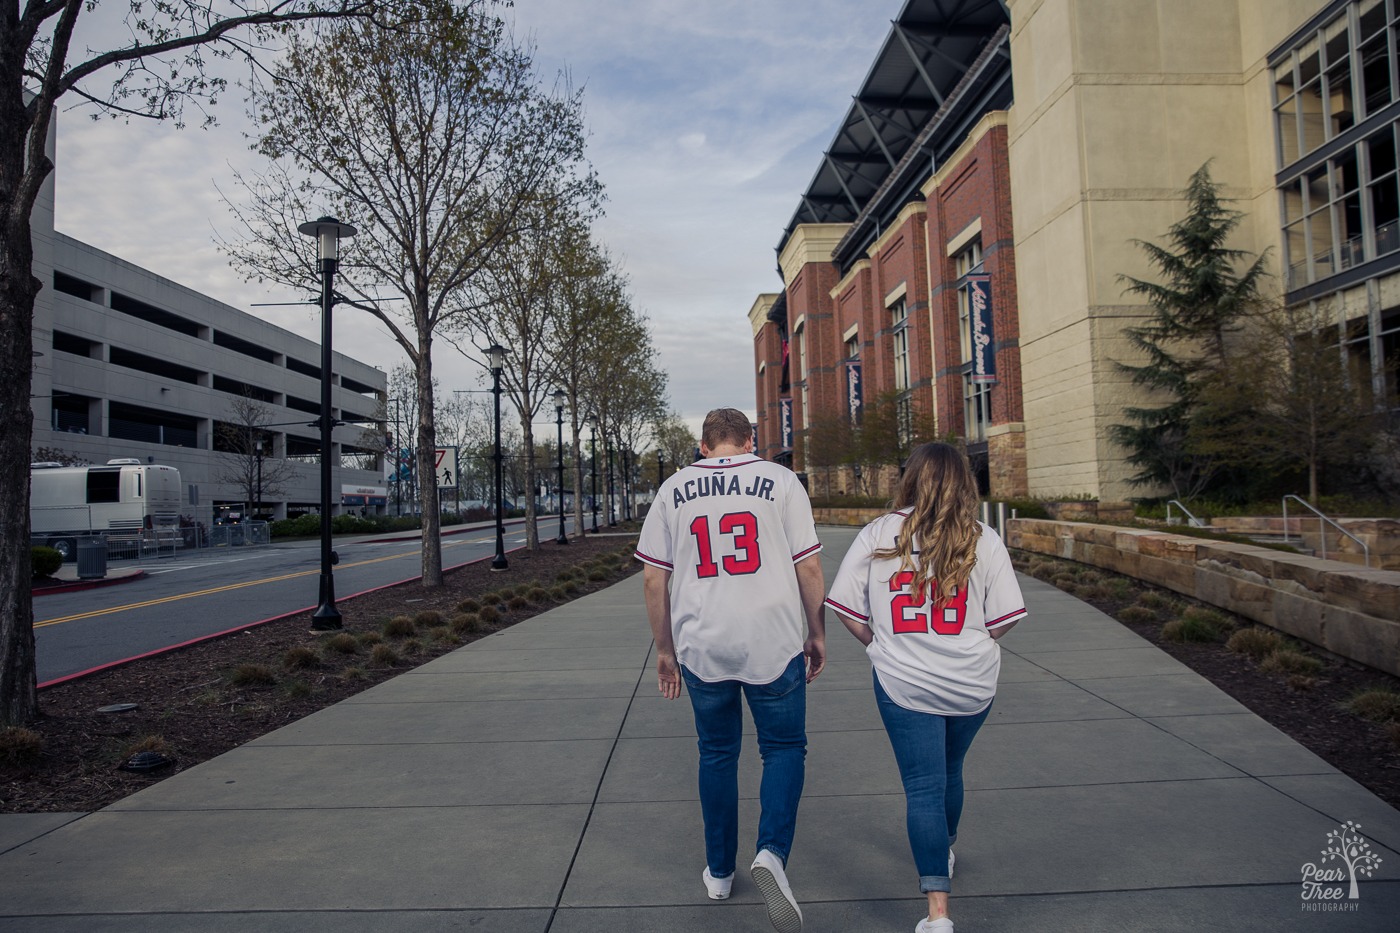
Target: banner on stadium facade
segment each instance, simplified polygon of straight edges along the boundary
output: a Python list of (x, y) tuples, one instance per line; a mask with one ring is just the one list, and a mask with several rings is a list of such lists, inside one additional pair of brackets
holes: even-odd
[(852, 425), (860, 424), (863, 405), (862, 388), (862, 374), (861, 363), (857, 360), (845, 362), (846, 389), (849, 415)]
[(789, 397), (780, 399), (781, 447), (785, 450), (790, 450), (793, 445), (793, 418), (792, 399)]
[(757, 423), (751, 423), (752, 439), (753, 449), (756, 453), (759, 449), (759, 428)]
[(971, 377), (972, 383), (997, 383), (995, 358), (990, 275), (969, 275), (966, 280), (969, 300), (969, 321), (973, 367)]

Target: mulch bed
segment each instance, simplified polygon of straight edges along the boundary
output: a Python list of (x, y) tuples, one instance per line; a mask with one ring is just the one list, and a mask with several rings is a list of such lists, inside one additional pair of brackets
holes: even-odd
[[(33, 736), (19, 737), (0, 731), (0, 813), (92, 811), (106, 805), (497, 630), (525, 620), (552, 607), (616, 583), (641, 567), (632, 557), (636, 527), (618, 527), (625, 534), (575, 537), (567, 547), (546, 540), (538, 552), (513, 551), (508, 571), (491, 572), (490, 558), (447, 572), (443, 588), (431, 590), (407, 584), (336, 602), (354, 650), (343, 654), (328, 645), (333, 635), (309, 633), (309, 618), (302, 616), (259, 626), (41, 690), (41, 718), (28, 727)], [(495, 604), (499, 619), (483, 619), (480, 610), (464, 619), (459, 605), (510, 588), (506, 602)], [(118, 769), (142, 750), (155, 751), (173, 763), (143, 774)], [(391, 618), (416, 618), (412, 634), (389, 634)], [(98, 712), (103, 706), (135, 704), (128, 712)], [(38, 755), (29, 754), (34, 735), (41, 744)]]
[[(1396, 808), (1400, 808), (1400, 723), (1377, 723), (1346, 710), (1345, 703), (1362, 690), (1378, 688), (1400, 691), (1400, 679), (1294, 641), (1291, 645), (1322, 663), (1319, 672), (1305, 676), (1265, 672), (1254, 659), (1227, 649), (1224, 638), (1206, 642), (1176, 641), (1163, 636), (1163, 625), (1189, 607), (1212, 608), (1204, 604), (1128, 577), (1070, 562), (1012, 550), (1015, 567), (1064, 590), (1096, 607), (1195, 671), (1256, 714)], [(1156, 621), (1126, 621), (1120, 617), (1125, 609), (1136, 606), (1144, 593), (1154, 593), (1178, 611), (1161, 613)], [(1255, 623), (1215, 610), (1242, 629)], [(1095, 582), (1079, 582), (1088, 572), (1099, 579)]]

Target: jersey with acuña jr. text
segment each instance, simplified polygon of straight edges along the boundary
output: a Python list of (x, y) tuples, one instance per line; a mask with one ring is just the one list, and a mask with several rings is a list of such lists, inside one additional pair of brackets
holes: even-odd
[(754, 684), (772, 683), (803, 648), (806, 626), (794, 564), (821, 551), (808, 497), (794, 472), (748, 453), (731, 457), (705, 459), (680, 469), (663, 483), (644, 522), (635, 555), (641, 561), (669, 572), (671, 627), (678, 661), (704, 681), (737, 680)]
[(912, 592), (913, 570), (901, 570), (898, 557), (875, 558), (873, 551), (893, 548), (907, 512), (892, 512), (865, 526), (848, 550), (824, 604), (844, 616), (868, 625), (874, 637), (866, 651), (882, 687), (895, 703), (908, 709), (945, 715), (971, 715), (983, 711), (995, 696), (1001, 651), (988, 631), (1023, 619), (1028, 613), (1006, 549), (996, 532), (981, 522), (975, 563), (967, 585), (943, 604), (933, 604), (928, 593)]

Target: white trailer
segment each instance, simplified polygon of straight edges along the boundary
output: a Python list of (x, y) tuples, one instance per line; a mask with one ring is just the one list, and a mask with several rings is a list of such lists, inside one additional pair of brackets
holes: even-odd
[(31, 542), (57, 549), (66, 561), (76, 558), (78, 537), (101, 533), (139, 537), (148, 532), (169, 534), (179, 526), (182, 489), (179, 471), (173, 467), (144, 464), (134, 459), (118, 459), (101, 466), (67, 467), (54, 463), (31, 463), (30, 510)]

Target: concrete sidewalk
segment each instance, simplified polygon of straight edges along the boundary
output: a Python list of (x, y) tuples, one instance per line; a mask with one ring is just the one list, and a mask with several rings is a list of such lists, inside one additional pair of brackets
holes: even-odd
[[(731, 901), (709, 902), (699, 879), (703, 861), (690, 704), (657, 697), (639, 576), (470, 645), (93, 814), (0, 816), (0, 931), (442, 931), (770, 931), (758, 893), (741, 869)], [(1045, 929), (1072, 931), (1395, 930), (1400, 927), (1400, 814), (1149, 644), (1086, 605), (1042, 583), (1021, 578), (1032, 616), (1003, 640), (1002, 684), (992, 717), (972, 748), (952, 905), (959, 933)], [(789, 874), (810, 931), (911, 931), (924, 908), (907, 843), (900, 781), (871, 696), (869, 668), (860, 646), (831, 620), (829, 668), (810, 689), (808, 779)], [(1301, 866), (1320, 862), (1328, 833), (1350, 819), (1384, 861), (1343, 911), (1304, 909)], [(756, 823), (757, 753), (750, 742), (742, 764), (741, 839), (751, 840)], [(857, 529), (822, 529), (828, 580)]]

